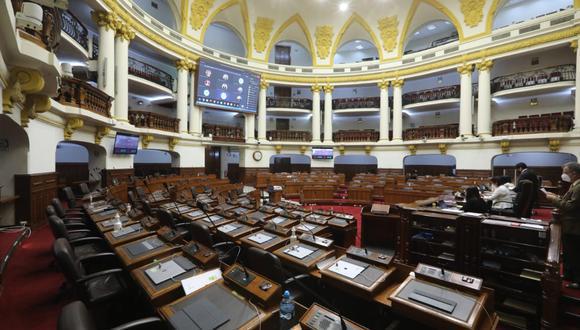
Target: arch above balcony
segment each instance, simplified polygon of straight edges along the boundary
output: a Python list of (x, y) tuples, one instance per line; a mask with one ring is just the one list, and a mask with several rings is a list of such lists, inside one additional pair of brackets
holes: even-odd
[(381, 43), (368, 23), (357, 13), (353, 13), (347, 21), (343, 25), (339, 31), (333, 45), (330, 55), (331, 66), (335, 64), (336, 56), (339, 49), (352, 41), (356, 43), (356, 40), (363, 40), (373, 45), (380, 60), (382, 60), (383, 56), (381, 50)]
[(311, 65), (316, 65), (315, 48), (308, 28), (305, 22), (299, 14), (295, 14), (287, 20), (277, 29), (272, 38), (266, 51), (266, 59), (271, 58), (271, 52), (280, 41), (288, 41), (295, 42), (309, 52), (311, 59)]

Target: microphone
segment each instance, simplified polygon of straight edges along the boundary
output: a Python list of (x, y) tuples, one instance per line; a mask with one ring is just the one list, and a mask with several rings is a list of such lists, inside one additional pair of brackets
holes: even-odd
[(201, 209), (210, 222), (213, 226), (215, 228), (217, 228), (216, 224), (214, 222), (208, 214), (207, 215), (206, 208), (206, 204), (198, 200), (196, 203), (197, 208)]
[(316, 240), (315, 236), (313, 232), (308, 226), (304, 220), (302, 215), (300, 218), (300, 222), (305, 229), (309, 231), (312, 236), (312, 238), (315, 242)]
[[(180, 217), (182, 216), (182, 212), (180, 210), (179, 206), (175, 200), (171, 198), (172, 201), (174, 206), (175, 206), (176, 210)], [(171, 197), (170, 190), (169, 192), (168, 184), (166, 183), (164, 183), (164, 186), (165, 190), (170, 197)]]

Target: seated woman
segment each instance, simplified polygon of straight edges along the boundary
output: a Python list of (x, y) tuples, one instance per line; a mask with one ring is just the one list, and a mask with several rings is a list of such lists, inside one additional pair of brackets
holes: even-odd
[(465, 212), (486, 213), (489, 212), (489, 208), (487, 204), (480, 195), (478, 187), (473, 186), (466, 189), (466, 202), (462, 210)]
[(490, 196), (484, 197), (484, 199), (492, 202), (491, 209), (513, 209), (513, 203), (514, 193), (511, 192), (509, 188), (510, 182), (510, 178), (505, 176), (501, 177), (497, 176), (491, 179), (493, 190), (492, 188), (492, 193)]

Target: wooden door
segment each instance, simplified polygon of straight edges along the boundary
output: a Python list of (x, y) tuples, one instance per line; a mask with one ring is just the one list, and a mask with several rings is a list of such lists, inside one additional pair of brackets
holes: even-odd
[(205, 152), (205, 174), (215, 174), (218, 178), (220, 177), (221, 151), (221, 147), (206, 147)]

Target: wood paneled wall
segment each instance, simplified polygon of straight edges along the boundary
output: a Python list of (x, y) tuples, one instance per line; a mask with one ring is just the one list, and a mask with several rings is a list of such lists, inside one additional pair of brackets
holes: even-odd
[(189, 168), (179, 168), (179, 172), (178, 174), (182, 176), (195, 176), (204, 175), (205, 173), (205, 168), (203, 167), (193, 167)]
[(112, 184), (113, 178), (118, 178), (116, 179), (120, 182), (118, 183), (129, 183), (129, 178), (134, 175), (134, 169), (131, 168), (127, 169), (103, 169), (102, 174), (102, 183), (107, 186), (113, 185)]
[(173, 168), (170, 163), (134, 163), (134, 172), (136, 176), (141, 177), (158, 174), (165, 175), (174, 174), (178, 174), (179, 171), (178, 168)]
[(20, 175), (15, 175), (15, 194), (21, 197), (16, 201), (16, 222), (27, 221), (34, 230), (47, 222), (46, 213), (46, 208), (50, 203), (53, 198), (57, 197), (57, 172), (50, 173)]
[(363, 165), (349, 164), (334, 164), (334, 173), (344, 173), (346, 182), (350, 182), (355, 175), (359, 173), (372, 173), (376, 174), (378, 170), (377, 165), (371, 165), (367, 164)]
[(425, 165), (407, 165), (404, 167), (405, 173), (409, 173), (415, 170), (419, 176), (423, 176), (427, 175), (434, 176), (444, 175), (449, 176), (453, 176), (454, 174), (453, 172), (455, 168), (454, 166), (447, 166)]
[(257, 173), (262, 172), (270, 173), (268, 172), (270, 172), (269, 168), (265, 168), (245, 167), (240, 167), (240, 177), (242, 182), (246, 185), (255, 186), (256, 184), (256, 177)]
[(478, 177), (483, 178), (487, 178), (491, 176), (491, 171), (489, 170), (479, 170), (461, 169), (463, 170), (457, 169), (456, 172), (456, 176), (461, 177), (467, 177), (476, 178)]
[(58, 181), (60, 185), (64, 185), (73, 186), (78, 182), (85, 181), (89, 181), (89, 172), (88, 163), (56, 163), (56, 170), (58, 177)]

